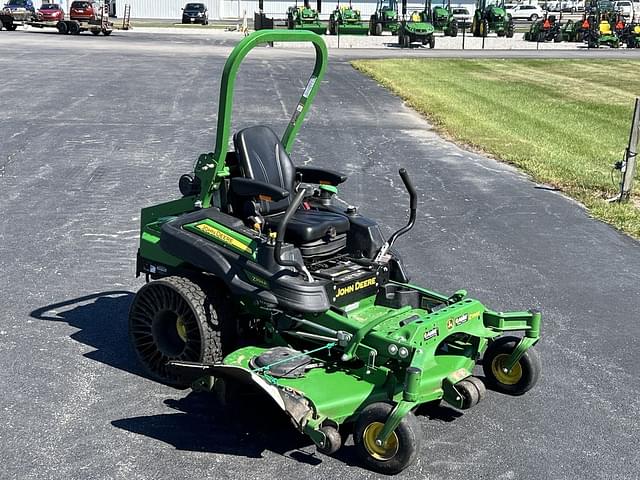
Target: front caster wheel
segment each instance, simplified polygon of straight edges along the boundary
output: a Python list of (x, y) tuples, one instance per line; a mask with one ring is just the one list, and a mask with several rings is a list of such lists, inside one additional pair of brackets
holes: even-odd
[(537, 382), (540, 374), (541, 366), (537, 352), (529, 348), (509, 372), (505, 369), (511, 354), (520, 340), (518, 337), (507, 336), (499, 338), (490, 344), (485, 353), (483, 360), (483, 370), (489, 387), (500, 392), (512, 395), (522, 395), (531, 389)]
[(418, 422), (413, 413), (408, 413), (383, 444), (379, 445), (376, 441), (377, 436), (382, 430), (386, 421), (393, 409), (392, 405), (379, 402), (368, 406), (362, 411), (357, 420), (354, 431), (354, 442), (357, 453), (366, 467), (372, 470), (389, 475), (398, 473), (414, 462), (420, 447), (422, 436)]
[(324, 433), (326, 437), (324, 445), (317, 447), (318, 451), (326, 455), (331, 455), (338, 451), (341, 447), (343, 442), (342, 437), (338, 430), (332, 426), (323, 426), (320, 430)]

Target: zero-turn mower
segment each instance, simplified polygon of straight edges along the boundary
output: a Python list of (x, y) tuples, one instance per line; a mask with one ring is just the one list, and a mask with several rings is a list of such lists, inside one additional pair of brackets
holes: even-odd
[(563, 41), (563, 33), (560, 22), (556, 20), (555, 15), (545, 15), (544, 18), (532, 23), (529, 32), (525, 32), (524, 37), (524, 41), (543, 42), (553, 41), (557, 43)]
[[(222, 73), (215, 151), (199, 156), (192, 171), (179, 179), (181, 198), (142, 209), (137, 271), (149, 281), (136, 294), (129, 313), (130, 338), (138, 357), (151, 376), (165, 383), (229, 393), (229, 385), (257, 387), (291, 418), (293, 425), (308, 436), (322, 453), (332, 454), (342, 446), (342, 436), (352, 425), (356, 451), (365, 467), (392, 475), (416, 461), (423, 435), (414, 412), (422, 404), (443, 400), (457, 409), (469, 409), (486, 397), (485, 383), (498, 392), (519, 396), (535, 386), (541, 368), (533, 346), (539, 340), (541, 319), (539, 311), (501, 312), (491, 310), (462, 290), (446, 295), (410, 283), (404, 265), (393, 246), (415, 225), (418, 197), (408, 172), (400, 168), (400, 176), (410, 197), (409, 222), (385, 240), (377, 223), (338, 198), (338, 188), (348, 177), (318, 166), (295, 166), (291, 151), (296, 136), (322, 81), (327, 62), (327, 49), (321, 37), (309, 31), (263, 30), (245, 37), (230, 54)], [(283, 41), (310, 42), (315, 48), (316, 64), (281, 138), (267, 125), (250, 125), (231, 134), (231, 116), (235, 78), (243, 58), (257, 45)], [(483, 363), (484, 381), (472, 374), (477, 363)]]
[(471, 30), (474, 37), (486, 37), (490, 32), (494, 32), (500, 37), (512, 38), (514, 34), (514, 25), (512, 17), (506, 11), (504, 4), (504, 0), (476, 0), (476, 8), (472, 22)]

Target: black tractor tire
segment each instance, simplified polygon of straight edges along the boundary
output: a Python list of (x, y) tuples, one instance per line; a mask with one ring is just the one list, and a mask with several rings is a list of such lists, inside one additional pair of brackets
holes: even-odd
[(450, 26), (450, 36), (453, 37), (457, 37), (459, 30), (459, 26), (457, 21), (455, 20), (453, 20)]
[(434, 49), (435, 45), (435, 36), (432, 34), (430, 37), (428, 42), (429, 46), (430, 49)]
[(104, 36), (108, 36), (112, 34), (113, 32), (113, 30), (109, 29), (103, 29), (102, 32)]
[(555, 36), (554, 39), (554, 43), (561, 43), (563, 39), (562, 32), (560, 31), (558, 31)]
[(515, 28), (513, 23), (512, 21), (507, 25), (506, 36), (508, 38), (513, 38), (515, 30)]
[(506, 36), (506, 32), (507, 31), (504, 30), (496, 32), (496, 35), (499, 37), (504, 37)]
[(583, 42), (584, 38), (584, 33), (582, 32), (577, 32), (575, 36), (575, 42), (579, 42), (577, 43)]
[(9, 23), (5, 25), (6, 30), (9, 31), (14, 31), (17, 29), (17, 25), (15, 23), (11, 22), (9, 22)]
[(228, 294), (223, 287), (205, 290), (195, 282), (185, 277), (171, 276), (152, 281), (143, 286), (136, 295), (130, 308), (129, 317), (129, 336), (134, 349), (140, 361), (151, 378), (179, 388), (189, 387), (189, 381), (166, 365), (169, 360), (176, 360), (209, 363), (221, 363), (226, 343), (232, 336), (229, 332), (233, 330), (234, 320), (231, 311)]
[(56, 24), (56, 28), (57, 28), (59, 33), (62, 34), (67, 34), (68, 32), (68, 25), (64, 22), (60, 21)]
[(537, 38), (537, 42), (542, 43), (544, 43), (546, 39), (546, 35), (545, 32), (541, 31), (538, 34)]
[(482, 363), (487, 385), (494, 390), (507, 394), (517, 396), (522, 395), (534, 387), (540, 377), (541, 365), (537, 352), (533, 349), (528, 349), (509, 373), (503, 371), (503, 365), (518, 344), (521, 339), (511, 336), (504, 336), (490, 343), (484, 355)]
[(0, 30), (1, 32), (4, 27), (4, 24), (1, 18), (0, 19)]
[(337, 31), (335, 19), (333, 14), (331, 14), (329, 18), (329, 34), (332, 35), (336, 35), (337, 33)]
[(93, 29), (92, 28), (91, 33), (96, 36), (100, 34), (101, 32), (102, 31), (97, 29)]
[(377, 36), (381, 36), (383, 32), (383, 27), (382, 23), (379, 23), (379, 22), (375, 24), (375, 35)]
[(422, 434), (419, 424), (414, 414), (410, 412), (403, 419), (387, 440), (383, 446), (376, 445), (374, 441), (377, 434), (381, 429), (392, 411), (394, 407), (388, 403), (376, 402), (364, 408), (356, 420), (353, 436), (356, 451), (366, 468), (387, 475), (392, 475), (400, 472), (414, 462), (421, 446)]
[(482, 21), (481, 26), (481, 35), (479, 36), (486, 37), (487, 37), (489, 32), (489, 23), (486, 19)]
[(79, 35), (80, 33), (80, 25), (76, 22), (72, 22), (68, 25), (69, 27), (69, 33), (73, 35)]

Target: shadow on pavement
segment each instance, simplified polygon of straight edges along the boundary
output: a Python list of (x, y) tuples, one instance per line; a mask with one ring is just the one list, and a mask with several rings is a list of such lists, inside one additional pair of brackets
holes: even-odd
[(145, 378), (145, 374), (140, 366), (128, 337), (128, 313), (134, 294), (128, 291), (108, 291), (88, 295), (38, 308), (30, 313), (31, 317), (40, 320), (63, 322), (80, 330), (69, 336), (75, 340), (96, 349), (83, 355), (88, 358)]
[(314, 465), (321, 463), (322, 455), (316, 452), (309, 439), (294, 429), (288, 417), (268, 400), (262, 397), (255, 397), (254, 402), (228, 407), (221, 406), (212, 393), (192, 392), (185, 397), (177, 400), (171, 399), (165, 400), (165, 404), (178, 412), (173, 413), (136, 417), (116, 420), (112, 422), (115, 427), (161, 441), (174, 446), (178, 450), (228, 454), (253, 458), (261, 458), (264, 451), (268, 450), (293, 459), (299, 462)]

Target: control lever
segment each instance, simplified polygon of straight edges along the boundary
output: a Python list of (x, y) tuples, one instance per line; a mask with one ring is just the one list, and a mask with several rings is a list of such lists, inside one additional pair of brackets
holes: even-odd
[(306, 190), (302, 187), (297, 193), (286, 210), (283, 218), (278, 228), (277, 233), (274, 254), (275, 261), (280, 265), (284, 267), (294, 267), (297, 271), (306, 275), (308, 281), (312, 282), (313, 278), (302, 262), (297, 260), (290, 260), (282, 258), (281, 254), (287, 225), (307, 194)]
[(407, 171), (403, 168), (400, 168), (399, 174), (406, 188), (410, 195), (410, 214), (408, 224), (396, 231), (382, 246), (375, 257), (374, 262), (383, 262), (387, 260), (387, 252), (393, 245), (398, 238), (411, 230), (415, 224), (417, 209), (417, 193)]

